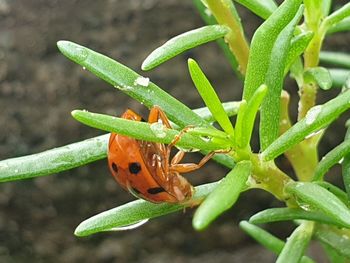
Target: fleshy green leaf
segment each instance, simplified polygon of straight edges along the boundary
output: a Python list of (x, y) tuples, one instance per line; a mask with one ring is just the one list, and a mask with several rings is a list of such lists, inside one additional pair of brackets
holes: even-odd
[(340, 114), (347, 110), (350, 106), (350, 90), (343, 93), (335, 98), (322, 105), (318, 105), (310, 109), (304, 118), (298, 122), (283, 134), (270, 145), (262, 154), (262, 158), (267, 161), (275, 158), (301, 141), (307, 136), (311, 134), (320, 130), (336, 119), (337, 119)]
[[(47, 175), (71, 169), (106, 157), (109, 134), (100, 136), (53, 149), (39, 153), (16, 158), (13, 158), (0, 161), (0, 182), (18, 180)], [(232, 158), (224, 154), (217, 154), (212, 158), (229, 168), (233, 168), (234, 164)], [(237, 115), (238, 108), (241, 102), (227, 102), (222, 105), (229, 116)], [(193, 110), (193, 111), (209, 122), (213, 122), (214, 119), (207, 107)]]
[(313, 179), (313, 181), (315, 181), (322, 180), (324, 176), (331, 167), (340, 162), (343, 157), (349, 153), (350, 153), (350, 140), (346, 140), (340, 144), (326, 154), (317, 165)]
[(253, 130), (255, 119), (260, 106), (268, 91), (268, 87), (267, 86), (263, 84), (256, 90), (251, 99), (248, 103), (245, 111), (243, 116), (242, 127), (242, 131), (241, 140), (238, 145), (242, 148), (244, 148), (249, 144)]
[(265, 1), (257, 0), (234, 0), (237, 2), (241, 4), (254, 13), (264, 19), (266, 19), (277, 9), (277, 5), (274, 0), (263, 0)]
[(225, 211), (231, 208), (235, 203), (237, 201), (240, 194), (246, 187), (246, 182), (251, 172), (251, 161), (243, 161), (236, 164), (233, 170), (230, 171), (224, 179), (222, 179), (215, 189), (210, 193), (196, 211), (193, 220), (193, 227), (198, 230), (202, 230), (206, 228), (212, 221)]
[[(228, 46), (225, 42), (224, 39), (218, 39), (216, 41), (222, 50), (224, 54), (231, 66), (234, 71), (240, 79), (244, 79), (240, 72), (237, 60), (233, 54), (230, 50)], [(199, 12), (202, 18), (206, 23), (206, 24), (211, 25), (218, 24), (215, 18), (211, 13), (208, 8), (205, 7), (201, 0), (192, 0), (193, 3)]]
[(291, 42), (286, 60), (285, 67), (285, 74), (287, 73), (291, 66), (300, 55), (304, 52), (314, 35), (312, 31), (307, 31), (293, 38)]
[(334, 185), (325, 181), (317, 181), (313, 183), (315, 183), (320, 186), (326, 189), (333, 194), (338, 198), (345, 204), (347, 205), (349, 202), (349, 200), (346, 193), (341, 189)]
[(314, 234), (317, 239), (327, 244), (335, 250), (341, 255), (346, 256), (344, 257), (350, 258), (350, 234), (349, 230), (331, 229), (325, 226), (319, 226), (316, 230)]
[(195, 29), (179, 35), (169, 40), (161, 46), (156, 49), (143, 61), (142, 66), (142, 70), (148, 70), (152, 69), (183, 52), (190, 49), (208, 42), (216, 40), (225, 36), (229, 32), (229, 28), (223, 25), (210, 25)]
[(243, 145), (243, 135), (245, 131), (244, 132), (244, 127), (243, 127), (245, 119), (244, 120), (245, 112), (247, 109), (247, 102), (244, 100), (242, 100), (240, 106), (237, 116), (235, 127), (235, 137), (234, 137), (236, 145)]
[(336, 251), (336, 250), (326, 243), (323, 243), (322, 241), (320, 242), (324, 250), (328, 257), (329, 261), (329, 262), (336, 263), (346, 263), (345, 258)]
[(230, 121), (221, 103), (219, 98), (214, 89), (205, 75), (194, 59), (188, 59), (188, 65), (191, 78), (199, 93), (208, 108), (216, 120), (226, 133), (233, 136), (234, 130)]
[(322, 213), (318, 212), (311, 211), (307, 211), (297, 208), (270, 208), (272, 209), (267, 209), (257, 213), (250, 218), (248, 222), (255, 224), (260, 224), (274, 222), (282, 221), (297, 220), (303, 219), (304, 220), (314, 221), (326, 224), (330, 224), (342, 227), (344, 227), (344, 225), (333, 219), (334, 218), (329, 217)]
[[(137, 200), (131, 202), (98, 214), (80, 223), (75, 231), (75, 235), (81, 237), (104, 231), (109, 231), (134, 224), (146, 219), (154, 218), (181, 210), (183, 210), (185, 205), (164, 203), (158, 204), (151, 203), (143, 200)], [(204, 198), (216, 187), (218, 183), (211, 183), (195, 187), (195, 195), (193, 196), (193, 200), (200, 200)]]
[(302, 182), (295, 182), (291, 183), (288, 183), (285, 188), (286, 192), (294, 195), (302, 208), (313, 210), (320, 211), (347, 227), (350, 228), (350, 211), (347, 206), (334, 195), (322, 187), (314, 183)]
[(348, 18), (345, 18), (336, 24), (328, 28), (327, 33), (327, 34), (331, 34), (339, 32), (348, 31), (350, 30), (350, 17), (346, 17)]
[(320, 67), (315, 67), (313, 68), (308, 68), (304, 73), (304, 80), (307, 84), (308, 83), (316, 82), (321, 89), (326, 90), (332, 88), (332, 80), (331, 76), (329, 72), (326, 68)]
[(281, 32), (278, 36), (273, 46), (269, 64), (266, 74), (265, 83), (268, 87), (268, 91), (261, 105), (260, 112), (260, 124), (259, 128), (260, 142), (260, 146), (262, 150), (266, 149), (278, 136), (279, 132), (280, 112), (280, 99), (284, 77), (284, 72), (286, 64), (286, 57), (288, 53), (290, 44), (293, 34), (296, 25), (300, 19), (303, 13), (303, 6), (301, 6), (295, 16), (291, 21)]
[(154, 104), (160, 106), (167, 115), (170, 120), (171, 120), (182, 128), (189, 125), (204, 126), (209, 126), (209, 124), (202, 119), (189, 108), (151, 82), (146, 81), (138, 74), (127, 67), (105, 56), (87, 48), (68, 41), (59, 41), (57, 45), (59, 49), (66, 57), (79, 64), (100, 78), (104, 80), (134, 99), (142, 103), (150, 109)]
[(340, 88), (344, 87), (349, 88), (350, 86), (350, 70), (340, 69), (329, 69), (329, 72), (331, 76), (333, 84), (333, 87)]
[(295, 16), (301, 3), (301, 0), (285, 0), (279, 7), (256, 31), (253, 37), (249, 56), (246, 76), (244, 86), (243, 98), (249, 101), (258, 87), (265, 83), (265, 78), (269, 65), (273, 47), (276, 40), (281, 31), (286, 27)]
[[(129, 136), (141, 140), (153, 142), (170, 143), (178, 133), (180, 132), (172, 129), (168, 129), (164, 126), (157, 123), (151, 124), (143, 122), (138, 122), (121, 118), (117, 118), (112, 116), (88, 112), (86, 111), (74, 110), (71, 115), (77, 120), (89, 126), (103, 130)], [(181, 138), (177, 145), (184, 148), (191, 148), (211, 151), (212, 150), (224, 149), (223, 144), (219, 143), (209, 142), (185, 133)]]
[(301, 259), (309, 243), (313, 233), (313, 223), (311, 222), (304, 222), (294, 230), (292, 234), (287, 240), (287, 241), (280, 254), (276, 262), (277, 263), (298, 263)]
[(340, 22), (344, 19), (350, 16), (350, 3), (347, 3), (324, 19), (323, 24), (325, 25), (326, 29), (330, 28), (330, 27), (335, 25)]
[(320, 54), (320, 61), (325, 63), (333, 65), (350, 69), (350, 55), (346, 53), (336, 52), (326, 51), (322, 51)]
[[(280, 254), (282, 250), (285, 245), (285, 242), (276, 237), (259, 227), (249, 223), (246, 221), (241, 221), (239, 225), (243, 230), (258, 242), (265, 247), (276, 254)], [(302, 263), (310, 263), (314, 262), (313, 260), (308, 257), (304, 256), (303, 256), (300, 261)]]
[(105, 135), (99, 136), (94, 138), (45, 151), (40, 153), (0, 161), (0, 182), (26, 179), (56, 173), (83, 165), (106, 157), (107, 151), (107, 141), (109, 137), (109, 133)]
[[(347, 203), (350, 203), (350, 154), (346, 154), (348, 155), (345, 155), (343, 160), (341, 164), (342, 166), (342, 173), (344, 185), (347, 193)], [(350, 122), (349, 119), (346, 123), (347, 131), (345, 137), (345, 141), (350, 141)]]

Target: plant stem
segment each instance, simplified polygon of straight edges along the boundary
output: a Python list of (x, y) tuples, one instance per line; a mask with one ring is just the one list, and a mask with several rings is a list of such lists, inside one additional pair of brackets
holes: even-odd
[(285, 193), (284, 188), (286, 184), (292, 182), (293, 180), (283, 172), (275, 165), (273, 161), (263, 162), (260, 158), (258, 154), (253, 154), (249, 157), (253, 164), (252, 175), (252, 179), (256, 182), (250, 182), (252, 187), (264, 189), (272, 194), (278, 199), (287, 203), (288, 206), (292, 207), (296, 206), (294, 199), (290, 199), (289, 195)]
[(244, 35), (244, 33), (238, 16), (233, 5), (232, 1), (228, 0), (206, 0), (207, 3), (210, 10), (215, 17), (219, 24), (227, 25), (232, 31), (225, 36), (225, 40), (228, 44), (232, 52), (235, 56), (239, 64), (239, 69), (243, 76), (245, 74), (248, 60), (249, 52), (249, 47)]

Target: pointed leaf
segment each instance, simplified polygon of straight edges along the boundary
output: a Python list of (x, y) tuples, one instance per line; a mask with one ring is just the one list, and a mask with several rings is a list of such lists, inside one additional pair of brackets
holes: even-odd
[(332, 80), (331, 76), (329, 72), (326, 68), (320, 67), (315, 67), (313, 68), (308, 68), (304, 73), (304, 79), (305, 83), (309, 83), (316, 82), (321, 89), (326, 90), (332, 88)]
[(338, 229), (331, 229), (325, 226), (319, 226), (316, 230), (314, 234), (317, 239), (327, 244), (339, 253), (339, 254), (344, 256), (350, 259), (350, 233), (348, 229), (346, 233), (342, 230)]
[(286, 243), (281, 252), (276, 262), (277, 263), (298, 263), (301, 259), (309, 243), (313, 233), (313, 223), (311, 222), (304, 222), (293, 231), (292, 235), (288, 238)]
[[(178, 204), (172, 204), (166, 203), (156, 204), (143, 200), (136, 200), (112, 209), (100, 213), (80, 223), (74, 233), (77, 236), (81, 237), (104, 231), (110, 231), (116, 228), (127, 226), (137, 223), (143, 220), (157, 217), (178, 211), (184, 210), (184, 205)], [(211, 192), (215, 188), (218, 183), (211, 183), (195, 187), (195, 195), (193, 196), (193, 200), (201, 200)]]
[[(179, 132), (175, 130), (166, 128), (161, 126), (161, 129), (153, 129), (154, 125), (143, 122), (138, 122), (121, 118), (117, 118), (112, 116), (88, 112), (86, 111), (74, 110), (71, 115), (77, 120), (89, 126), (103, 130), (129, 136), (141, 140), (153, 142), (170, 143)], [(222, 144), (211, 142), (192, 136), (189, 134), (185, 133), (177, 144), (180, 147), (213, 151), (211, 150), (225, 149)]]
[(266, 19), (277, 9), (277, 5), (274, 0), (263, 0), (265, 1), (257, 0), (234, 0), (237, 2), (241, 4), (250, 10), (257, 15), (264, 19)]
[(324, 175), (327, 173), (330, 168), (341, 161), (341, 159), (349, 153), (350, 153), (350, 140), (348, 139), (343, 142), (327, 153), (321, 160), (317, 165), (313, 179), (313, 181), (323, 180)]
[(273, 222), (293, 220), (301, 220), (301, 219), (305, 220), (314, 221), (326, 224), (330, 224), (335, 225), (340, 227), (344, 227), (344, 225), (320, 212), (307, 211), (297, 208), (270, 208), (272, 209), (267, 209), (257, 213), (250, 218), (249, 221), (254, 224), (260, 224)]
[(286, 64), (286, 59), (293, 34), (296, 25), (300, 19), (303, 13), (303, 6), (301, 6), (295, 16), (287, 26), (281, 32), (278, 36), (273, 46), (269, 64), (266, 74), (265, 83), (269, 89), (262, 103), (260, 111), (260, 124), (259, 128), (260, 142), (260, 146), (262, 150), (266, 149), (278, 136), (279, 132), (280, 114), (280, 100), (284, 77), (284, 72)]
[(233, 135), (234, 131), (232, 124), (227, 115), (221, 103), (219, 98), (211, 84), (195, 60), (189, 58), (188, 65), (191, 78), (199, 93), (208, 108), (216, 120), (227, 134)]
[(233, 170), (231, 170), (224, 179), (221, 180), (217, 186), (206, 198), (196, 211), (194, 215), (193, 222), (193, 227), (198, 230), (202, 230), (207, 227), (210, 223), (222, 213), (232, 207), (238, 199), (241, 192), (247, 187), (246, 182), (251, 172), (251, 161), (243, 161), (236, 164)]
[(349, 228), (350, 228), (350, 211), (348, 207), (333, 194), (328, 191), (322, 187), (314, 183), (304, 182), (296, 182), (292, 183), (288, 183), (285, 188), (285, 192), (295, 195), (296, 199), (300, 203), (301, 207), (309, 207), (306, 209), (309, 209), (323, 212), (323, 213), (337, 221), (341, 224)]
[(149, 70), (154, 68), (168, 60), (172, 58), (185, 51), (208, 42), (216, 40), (223, 37), (230, 31), (229, 28), (223, 25), (209, 25), (183, 33), (169, 40), (161, 46), (156, 49), (143, 61), (142, 66), (142, 70)]
[(165, 112), (170, 120), (174, 122), (182, 128), (189, 125), (204, 126), (209, 126), (209, 124), (202, 119), (196, 114), (192, 112), (189, 108), (151, 82), (147, 83), (147, 85), (140, 85), (141, 76), (127, 67), (105, 56), (87, 48), (68, 41), (59, 41), (57, 45), (59, 49), (66, 57), (79, 64), (99, 77), (109, 83), (129, 96), (139, 101), (150, 108), (154, 105), (160, 106)]
[[(285, 245), (285, 242), (276, 237), (259, 227), (249, 223), (246, 221), (241, 221), (239, 225), (243, 230), (258, 242), (265, 247), (276, 254), (280, 254), (282, 250)], [(303, 256), (300, 261), (302, 263), (310, 263), (314, 262), (313, 260), (308, 257), (304, 256)]]
[(252, 40), (248, 62), (247, 72), (244, 85), (243, 98), (249, 101), (255, 91), (260, 85), (264, 84), (266, 75), (270, 62), (273, 46), (279, 34), (295, 16), (301, 3), (301, 0), (285, 0), (279, 7), (256, 31)]
[(333, 121), (338, 118), (339, 115), (345, 111), (350, 107), (350, 90), (343, 93), (335, 98), (322, 105), (316, 106), (310, 109), (304, 118), (298, 122), (288, 130), (272, 143), (269, 147), (265, 149), (262, 154), (262, 158), (266, 161), (271, 160), (275, 158), (301, 141), (307, 136), (311, 134), (320, 130), (325, 127)]

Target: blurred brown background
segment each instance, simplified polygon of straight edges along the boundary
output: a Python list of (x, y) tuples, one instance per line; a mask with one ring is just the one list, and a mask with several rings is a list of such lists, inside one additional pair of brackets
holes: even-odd
[[(112, 57), (138, 72), (143, 59), (155, 48), (172, 36), (204, 25), (190, 1), (132, 0), (128, 1), (116, 0), (93, 1), (89, 0), (38, 0), (34, 1), (16, 0), (0, 0), (0, 159), (4, 159), (38, 152), (102, 134), (100, 131), (86, 127), (72, 119), (70, 112), (75, 109), (87, 109), (91, 111), (119, 115), (128, 107), (147, 115), (145, 108), (65, 58), (56, 48), (57, 40), (70, 40)], [(152, 220), (140, 228), (130, 231), (99, 234), (86, 238), (78, 238), (73, 235), (74, 228), (83, 220), (95, 214), (133, 200), (132, 196), (121, 189), (113, 180), (108, 171), (106, 159), (89, 165), (55, 175), (19, 182), (0, 184), (0, 262), (166, 262), (170, 260), (175, 263), (188, 262), (272, 262), (274, 258), (272, 254), (254, 243), (237, 227), (237, 223), (262, 209), (280, 204), (267, 194), (260, 191), (245, 193), (235, 208), (221, 217), (206, 231), (199, 233), (194, 231), (191, 226), (192, 210)], [(216, 43), (209, 43), (180, 56), (150, 72), (141, 73), (192, 108), (203, 106), (188, 74), (186, 61), (189, 56), (196, 59), (212, 81), (223, 101), (240, 100), (242, 84), (234, 75)], [(195, 185), (217, 180), (228, 171), (212, 162), (199, 171), (188, 176)], [(262, 21), (244, 9), (239, 7), (249, 40), (253, 31)], [(342, 33), (326, 43), (330, 50), (349, 50), (349, 34)], [(275, 224), (269, 227), (284, 238), (292, 229), (291, 224)], [(335, 131), (336, 137), (330, 136), (323, 143), (326, 147), (334, 147), (342, 138), (344, 132)], [(291, 86), (289, 90), (296, 96), (295, 87)], [(340, 4), (348, 1), (336, 1)]]

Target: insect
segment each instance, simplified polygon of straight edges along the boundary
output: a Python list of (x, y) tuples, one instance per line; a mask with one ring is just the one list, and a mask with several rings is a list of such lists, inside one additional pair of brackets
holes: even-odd
[[(125, 189), (137, 197), (156, 203), (166, 202), (171, 203), (189, 203), (194, 193), (194, 188), (181, 174), (193, 171), (198, 169), (202, 166), (213, 156), (214, 152), (210, 153), (202, 158), (198, 164), (194, 163), (180, 163), (186, 153), (183, 151), (179, 151), (170, 159), (170, 153), (173, 146), (180, 140), (182, 135), (187, 131), (185, 127), (173, 140), (170, 144), (166, 145), (162, 143), (149, 142), (132, 138), (114, 133), (111, 133), (109, 140), (108, 155), (108, 162), (111, 173), (117, 182)], [(148, 123), (156, 123), (160, 121), (166, 128), (171, 128), (168, 118), (159, 106), (152, 106), (148, 119)], [(128, 108), (121, 117), (125, 119), (136, 121), (145, 121), (137, 114)]]

